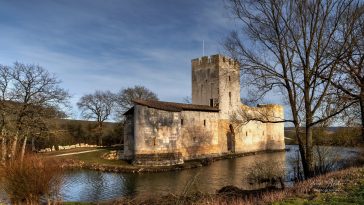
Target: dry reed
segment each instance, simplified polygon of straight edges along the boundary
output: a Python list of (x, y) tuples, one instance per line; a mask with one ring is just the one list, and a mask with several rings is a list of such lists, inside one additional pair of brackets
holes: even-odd
[(38, 157), (33, 155), (27, 155), (21, 164), (21, 160), (12, 160), (0, 169), (0, 177), (3, 188), (12, 204), (32, 204), (47, 203), (49, 204), (59, 200), (59, 195), (60, 189), (63, 179), (63, 170), (59, 167), (57, 162), (55, 159), (47, 158), (47, 159)]

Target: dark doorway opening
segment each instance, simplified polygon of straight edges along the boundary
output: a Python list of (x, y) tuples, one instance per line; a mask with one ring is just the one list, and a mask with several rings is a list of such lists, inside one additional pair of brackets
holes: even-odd
[(230, 123), (229, 128), (229, 129), (227, 133), (227, 148), (229, 152), (235, 153), (235, 134), (233, 126)]

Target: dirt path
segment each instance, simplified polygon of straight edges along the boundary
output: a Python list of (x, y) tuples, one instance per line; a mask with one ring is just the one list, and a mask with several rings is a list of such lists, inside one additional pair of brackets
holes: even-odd
[(86, 153), (99, 151), (103, 149), (96, 149), (94, 150), (83, 151), (77, 152), (66, 153), (62, 154), (54, 155), (56, 157), (63, 156), (74, 155)]

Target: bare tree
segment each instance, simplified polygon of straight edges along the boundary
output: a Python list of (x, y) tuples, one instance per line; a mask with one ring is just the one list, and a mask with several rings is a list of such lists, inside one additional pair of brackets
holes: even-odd
[(58, 86), (61, 82), (55, 75), (51, 74), (41, 66), (29, 64), (29, 65), (16, 62), (12, 68), (11, 77), (12, 84), (11, 85), (9, 100), (14, 103), (13, 106), (14, 108), (13, 113), (15, 116), (14, 123), (15, 129), (15, 133), (13, 133), (13, 141), (11, 151), (11, 155), (14, 156), (17, 148), (17, 144), (19, 137), (24, 138), (23, 146), (24, 150), (27, 142), (28, 129), (38, 123), (41, 123), (41, 119), (48, 118), (50, 113), (44, 111), (53, 110), (59, 110), (61, 105), (66, 106), (69, 98), (68, 92)]
[[(27, 65), (17, 62), (12, 66), (0, 66), (0, 93), (1, 97), (0, 102), (1, 111), (0, 115), (1, 119), (0, 121), (2, 144), (2, 154), (1, 161), (5, 162), (5, 156), (9, 154), (13, 158), (15, 157), (18, 146), (18, 141), (23, 139), (23, 144), (21, 154), (21, 158), (23, 157), (28, 137), (28, 131), (30, 127), (35, 127), (50, 116), (49, 110), (59, 111), (61, 105), (66, 105), (69, 97), (68, 93), (66, 91), (59, 87), (60, 82), (55, 76), (51, 74), (43, 68), (37, 65)], [(10, 146), (11, 143), (11, 148), (9, 152), (7, 150), (7, 146)]]
[[(323, 0), (293, 1), (261, 0), (257, 1), (249, 0), (228, 0), (233, 15), (242, 25), (244, 40), (239, 32), (233, 32), (226, 40), (225, 47), (232, 57), (240, 61), (242, 73), (245, 77), (244, 81), (252, 87), (256, 88), (255, 92), (262, 96), (275, 89), (279, 89), (285, 96), (290, 107), (292, 119), (283, 120), (294, 124), (305, 176), (310, 177), (313, 173), (313, 154), (312, 127), (323, 122), (343, 111), (354, 103), (345, 101), (333, 107), (330, 101), (334, 95), (331, 91), (331, 81), (341, 61), (348, 51), (349, 37), (353, 30), (353, 21), (342, 31), (342, 22), (347, 19), (346, 15), (353, 5), (359, 2), (355, 0)], [(326, 113), (319, 112), (323, 107), (329, 108)], [(318, 78), (322, 74), (326, 75), (327, 79)], [(305, 126), (305, 132), (301, 133), (301, 126)]]
[(78, 103), (77, 104), (80, 109), (81, 109), (83, 117), (87, 119), (94, 119), (97, 121), (98, 143), (100, 145), (102, 145), (102, 137), (103, 125), (104, 121), (108, 119), (110, 116), (112, 112), (115, 107), (115, 98), (116, 100), (115, 94), (109, 91), (95, 91), (95, 93), (82, 96)]
[[(352, 107), (354, 108), (347, 112), (344, 116), (349, 116), (350, 121), (356, 118), (360, 119), (362, 127), (362, 140), (364, 140), (364, 7), (364, 4), (354, 5), (352, 10), (348, 12), (346, 21), (344, 21), (343, 29), (347, 29), (352, 26), (353, 27), (353, 31), (348, 39), (349, 43), (348, 50), (344, 57), (340, 63), (338, 71), (335, 76), (331, 80), (331, 82), (339, 94), (347, 100), (355, 101), (359, 103)], [(327, 80), (329, 77), (323, 74), (319, 76)], [(356, 110), (360, 109), (360, 112), (356, 112)], [(353, 19), (356, 20), (352, 23)], [(355, 115), (360, 113), (360, 115)]]
[(117, 109), (118, 117), (121, 119), (123, 115), (127, 110), (133, 106), (133, 104), (132, 100), (135, 99), (141, 99), (146, 100), (144, 99), (154, 100), (158, 100), (158, 98), (156, 94), (144, 86), (137, 85), (135, 86), (120, 90), (117, 95), (117, 99), (118, 111)]

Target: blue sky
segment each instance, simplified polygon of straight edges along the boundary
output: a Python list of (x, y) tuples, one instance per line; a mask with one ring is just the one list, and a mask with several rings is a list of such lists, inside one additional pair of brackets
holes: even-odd
[(221, 43), (231, 30), (236, 29), (234, 22), (228, 15), (223, 0), (85, 0), (10, 0), (0, 0), (0, 64), (10, 65), (16, 61), (27, 63), (39, 64), (58, 76), (63, 81), (61, 85), (71, 93), (74, 118), (80, 118), (75, 104), (82, 95), (99, 90), (110, 90), (115, 92), (123, 88), (139, 85), (143, 85), (154, 91), (161, 100), (181, 102), (185, 96), (191, 96), (191, 59), (202, 56), (202, 41), (205, 40), (205, 54), (210, 55), (224, 52)]

